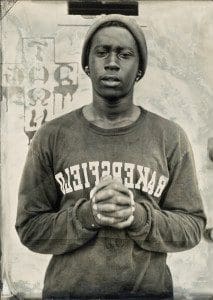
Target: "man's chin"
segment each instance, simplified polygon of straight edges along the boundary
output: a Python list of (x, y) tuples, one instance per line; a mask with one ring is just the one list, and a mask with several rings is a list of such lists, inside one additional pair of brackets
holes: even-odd
[(126, 96), (122, 93), (110, 92), (107, 93), (101, 93), (100, 96), (105, 100), (113, 103), (114, 102), (119, 102), (120, 99)]
[(105, 97), (104, 98), (104, 99), (112, 103), (117, 102), (119, 102), (120, 98), (121, 100), (121, 95), (120, 97), (118, 96), (107, 96)]

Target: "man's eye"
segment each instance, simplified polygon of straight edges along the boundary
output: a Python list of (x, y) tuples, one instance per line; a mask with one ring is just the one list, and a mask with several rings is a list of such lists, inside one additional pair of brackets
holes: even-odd
[(119, 52), (119, 57), (126, 59), (130, 58), (132, 55), (130, 52), (121, 52), (120, 54)]
[(96, 52), (97, 56), (102, 57), (106, 56), (107, 55), (107, 51), (102, 51), (100, 50)]

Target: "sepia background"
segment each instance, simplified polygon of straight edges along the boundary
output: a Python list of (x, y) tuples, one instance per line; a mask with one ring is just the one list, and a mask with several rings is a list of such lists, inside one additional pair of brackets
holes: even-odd
[[(43, 123), (69, 111), (91, 102), (91, 86), (89, 80), (82, 70), (80, 65), (81, 47), (86, 31), (95, 18), (67, 15), (67, 1), (23, 1), (15, 3), (1, 21), (2, 63), (1, 132), (1, 221), (3, 297), (7, 298), (13, 294), (22, 297), (40, 298), (44, 275), (50, 256), (33, 253), (20, 243), (14, 227), (16, 215), (18, 187), (29, 144), (35, 132)], [(209, 159), (207, 146), (213, 136), (213, 31), (213, 5), (211, 1), (139, 1), (139, 17), (134, 17), (142, 27), (147, 40), (148, 52), (148, 67), (144, 78), (135, 86), (135, 103), (176, 122), (184, 128), (193, 146), (200, 188), (208, 220), (208, 227), (213, 227), (213, 161)], [(172, 271), (176, 298), (181, 299), (194, 299), (195, 295), (213, 295), (213, 243), (203, 238), (200, 244), (192, 250), (168, 255), (168, 263)]]

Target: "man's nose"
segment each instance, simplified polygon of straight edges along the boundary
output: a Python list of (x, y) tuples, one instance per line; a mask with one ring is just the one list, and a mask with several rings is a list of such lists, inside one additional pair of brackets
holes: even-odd
[(115, 53), (111, 53), (108, 58), (105, 65), (105, 70), (114, 70), (118, 71), (120, 68), (118, 63), (118, 59), (116, 54)]

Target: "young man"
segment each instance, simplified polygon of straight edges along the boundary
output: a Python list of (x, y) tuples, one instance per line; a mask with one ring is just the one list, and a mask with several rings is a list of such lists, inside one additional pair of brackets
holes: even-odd
[(166, 264), (167, 252), (175, 252), (193, 248), (199, 241), (206, 222), (196, 178), (193, 157), (187, 137), (181, 128), (176, 124), (133, 104), (133, 96), (134, 84), (144, 76), (147, 63), (147, 50), (144, 36), (139, 26), (129, 18), (117, 15), (110, 15), (101, 18), (92, 25), (86, 36), (82, 53), (82, 66), (92, 82), (93, 96), (92, 103), (46, 124), (37, 132), (30, 147), (20, 187), (16, 228), (22, 243), (34, 252), (53, 254), (45, 276), (43, 299), (102, 298), (141, 298), (172, 298), (173, 291), (171, 274)]

